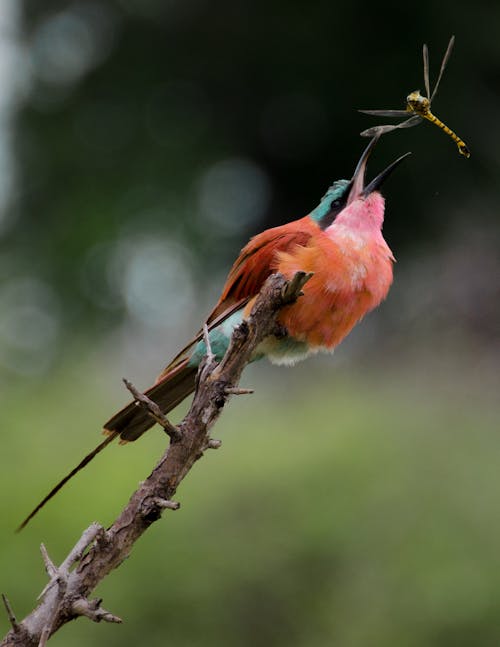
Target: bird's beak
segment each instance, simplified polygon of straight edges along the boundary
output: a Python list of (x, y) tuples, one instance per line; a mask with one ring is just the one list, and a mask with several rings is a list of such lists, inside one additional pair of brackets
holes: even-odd
[(397, 166), (406, 158), (411, 155), (411, 152), (408, 152), (398, 158), (392, 163), (384, 170), (378, 175), (364, 188), (362, 192), (363, 196), (366, 197), (372, 192), (377, 190), (382, 184), (392, 173)]
[(371, 193), (379, 188), (382, 184), (402, 161), (412, 153), (408, 152), (397, 159), (378, 175), (366, 186), (364, 186), (367, 163), (371, 153), (381, 134), (376, 134), (370, 141), (368, 145), (363, 152), (357, 165), (351, 181), (351, 187), (347, 201), (347, 204), (349, 204), (359, 197), (366, 197)]

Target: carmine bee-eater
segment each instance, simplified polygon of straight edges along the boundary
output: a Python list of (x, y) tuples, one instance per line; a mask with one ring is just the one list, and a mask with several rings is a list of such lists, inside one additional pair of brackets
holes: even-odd
[[(363, 152), (351, 180), (337, 180), (328, 190), (317, 207), (305, 217), (254, 236), (242, 250), (230, 271), (218, 303), (206, 321), (212, 352), (221, 360), (228, 347), (234, 328), (247, 317), (264, 282), (275, 271), (291, 279), (298, 270), (313, 274), (303, 289), (303, 295), (295, 302), (282, 308), (277, 318), (285, 334), (265, 339), (256, 350), (254, 360), (266, 355), (273, 363), (291, 364), (321, 350), (332, 351), (363, 316), (377, 306), (386, 296), (392, 282), (393, 255), (382, 235), (384, 212), (384, 199), (378, 190), (382, 183), (409, 153), (397, 159), (365, 187), (365, 173), (368, 159), (378, 138), (374, 137)], [(207, 350), (200, 332), (160, 374), (154, 386), (145, 392), (166, 414), (194, 391), (198, 367)], [(133, 401), (107, 421), (103, 428), (108, 437), (73, 470), (49, 493), (20, 526), (21, 529), (65, 483), (117, 436), (123, 441), (134, 441), (156, 423), (147, 413)]]

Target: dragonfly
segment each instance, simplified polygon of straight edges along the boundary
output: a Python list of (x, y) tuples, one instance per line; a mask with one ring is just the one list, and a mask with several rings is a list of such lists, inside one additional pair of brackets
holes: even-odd
[(459, 153), (469, 159), (471, 153), (464, 141), (435, 115), (431, 112), (431, 104), (436, 94), (444, 71), (446, 67), (453, 48), (455, 38), (453, 35), (450, 40), (442, 61), (438, 78), (431, 95), (429, 79), (429, 54), (427, 45), (423, 44), (424, 83), (427, 96), (422, 96), (419, 89), (412, 92), (406, 97), (406, 110), (359, 110), (360, 112), (371, 115), (389, 117), (407, 117), (411, 115), (407, 120), (395, 125), (380, 125), (364, 130), (360, 136), (370, 137), (383, 134), (397, 129), (408, 128), (418, 125), (425, 119), (442, 129), (456, 143)]

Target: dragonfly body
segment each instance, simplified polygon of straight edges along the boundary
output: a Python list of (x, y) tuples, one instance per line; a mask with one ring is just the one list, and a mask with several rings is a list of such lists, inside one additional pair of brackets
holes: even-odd
[(457, 145), (459, 152), (466, 157), (470, 157), (470, 152), (462, 139), (436, 116), (432, 113), (430, 100), (426, 97), (422, 96), (419, 90), (416, 90), (409, 94), (407, 98), (407, 105), (406, 112), (416, 114), (428, 120), (440, 128), (449, 136), (453, 139)]
[(364, 113), (377, 116), (394, 117), (406, 117), (411, 116), (401, 123), (393, 125), (381, 125), (370, 128), (362, 132), (362, 136), (371, 137), (393, 131), (397, 129), (414, 127), (426, 119), (440, 128), (455, 141), (460, 153), (466, 157), (470, 157), (470, 152), (464, 141), (452, 130), (431, 112), (431, 104), (435, 96), (454, 44), (454, 36), (450, 40), (442, 62), (438, 79), (431, 95), (429, 80), (429, 57), (427, 45), (423, 45), (424, 80), (427, 96), (423, 96), (418, 89), (412, 92), (406, 97), (406, 110), (359, 110)]

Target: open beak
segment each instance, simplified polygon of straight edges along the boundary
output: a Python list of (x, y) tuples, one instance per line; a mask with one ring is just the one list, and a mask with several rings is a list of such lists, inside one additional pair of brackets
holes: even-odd
[(367, 163), (371, 153), (381, 134), (376, 134), (370, 141), (368, 145), (363, 152), (357, 165), (351, 181), (351, 187), (347, 201), (347, 204), (349, 204), (361, 196), (366, 197), (371, 193), (379, 188), (382, 184), (391, 174), (398, 165), (407, 157), (412, 153), (408, 152), (397, 159), (378, 175), (366, 186), (364, 186)]

